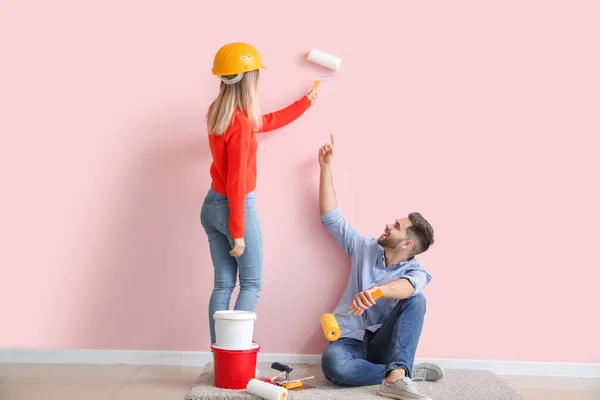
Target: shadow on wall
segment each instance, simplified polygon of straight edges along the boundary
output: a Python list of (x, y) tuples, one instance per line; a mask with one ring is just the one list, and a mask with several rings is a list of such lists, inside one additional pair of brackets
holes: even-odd
[(295, 179), (299, 188), (299, 219), (310, 222), (299, 224), (303, 230), (298, 236), (304, 238), (305, 242), (302, 247), (302, 251), (309, 251), (319, 255), (318, 262), (322, 264), (319, 270), (318, 281), (313, 274), (303, 274), (296, 277), (295, 285), (300, 291), (299, 298), (306, 298), (307, 291), (322, 295), (312, 295), (309, 304), (303, 303), (303, 309), (299, 311), (307, 318), (300, 321), (295, 331), (303, 333), (298, 339), (297, 351), (301, 354), (321, 354), (329, 343), (325, 338), (320, 322), (322, 314), (333, 311), (341, 298), (346, 286), (350, 271), (350, 263), (346, 254), (321, 223), (319, 204), (319, 190), (320, 168), (318, 162), (317, 152), (297, 168)]
[[(170, 121), (142, 129), (136, 139), (137, 146), (125, 156), (130, 160), (127, 167), (115, 168), (113, 182), (96, 217), (100, 222), (90, 224), (87, 230), (94, 239), (81, 241), (88, 248), (80, 267), (90, 274), (74, 289), (80, 302), (67, 331), (72, 338), (70, 347), (94, 349), (209, 351), (207, 306), (213, 283), (213, 269), (205, 233), (200, 222), (200, 211), (204, 197), (210, 185), (209, 167), (211, 158), (202, 119), (175, 118)], [(280, 299), (289, 296), (308, 300), (294, 303), (304, 317), (290, 322), (286, 326), (287, 333), (303, 332), (292, 352), (310, 354), (320, 353), (326, 345), (320, 323), (321, 315), (334, 309), (344, 289), (349, 273), (347, 257), (321, 224), (318, 204), (319, 168), (316, 152), (295, 170), (297, 196), (291, 196), (298, 201), (294, 204), (298, 243), (284, 259), (289, 270), (303, 270), (313, 257), (307, 257), (307, 251), (319, 255), (318, 260), (323, 266), (317, 281), (313, 274), (298, 274), (291, 286), (287, 277), (272, 270), (278, 261), (270, 257), (265, 266), (265, 285), (258, 304), (264, 316), (279, 311)], [(291, 352), (283, 343), (275, 343), (269, 327), (262, 324), (256, 327), (257, 340), (273, 344), (272, 352)], [(307, 291), (326, 294), (322, 296), (307, 296)], [(232, 303), (240, 287), (236, 286)]]
[(145, 151), (136, 151), (130, 171), (119, 171), (114, 174), (122, 179), (115, 182), (101, 215), (101, 228), (83, 266), (93, 274), (88, 277), (87, 292), (80, 293), (83, 302), (80, 328), (85, 333), (77, 332), (77, 342), (86, 348), (119, 349), (188, 350), (197, 346), (200, 332), (206, 330), (206, 291), (212, 284), (212, 267), (208, 258), (208, 245), (200, 221), (200, 211), (203, 199), (210, 182), (208, 171), (210, 153), (202, 126), (198, 126), (198, 118), (193, 121), (176, 120), (142, 131), (140, 142), (149, 143)]

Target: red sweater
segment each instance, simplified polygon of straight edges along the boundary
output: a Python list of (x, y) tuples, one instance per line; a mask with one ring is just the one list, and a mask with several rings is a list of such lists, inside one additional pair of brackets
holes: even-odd
[[(257, 173), (256, 162), (257, 142), (253, 125), (247, 117), (238, 111), (235, 114), (231, 124), (227, 131), (221, 136), (209, 135), (209, 142), (213, 160), (210, 170), (212, 181), (212, 188), (217, 192), (228, 197), (230, 212), (229, 222), (231, 235), (235, 239), (244, 237), (245, 195), (256, 189), (256, 179)], [(302, 115), (312, 105), (306, 95), (299, 100), (281, 110), (263, 116), (263, 126), (259, 133), (271, 131), (282, 127), (292, 122)]]

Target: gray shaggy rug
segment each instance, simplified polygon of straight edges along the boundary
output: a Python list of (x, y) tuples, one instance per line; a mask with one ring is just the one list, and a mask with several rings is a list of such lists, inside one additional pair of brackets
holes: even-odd
[[(500, 378), (490, 371), (474, 370), (445, 369), (445, 374), (443, 379), (437, 382), (415, 382), (420, 391), (434, 400), (521, 400), (525, 398), (512, 388)], [(319, 364), (289, 364), (293, 369), (290, 379), (299, 378), (307, 376), (316, 376), (304, 383), (315, 387), (299, 391), (288, 391), (288, 400), (304, 399), (319, 400), (349, 399), (372, 400), (385, 399), (375, 393), (378, 386), (354, 387), (341, 387), (333, 385), (324, 376)], [(214, 387), (214, 380), (210, 367), (200, 376), (195, 385), (186, 396), (186, 400), (206, 400), (210, 399), (219, 400), (260, 400), (257, 396), (248, 394), (243, 390), (227, 390)], [(257, 367), (260, 371), (260, 376), (273, 376), (278, 372), (271, 369), (271, 363), (258, 363)]]

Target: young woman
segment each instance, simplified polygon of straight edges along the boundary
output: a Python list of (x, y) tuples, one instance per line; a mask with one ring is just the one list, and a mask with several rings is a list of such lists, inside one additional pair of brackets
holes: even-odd
[(239, 273), (240, 290), (234, 309), (239, 310), (254, 311), (262, 284), (263, 244), (261, 228), (255, 205), (257, 133), (267, 132), (283, 127), (300, 117), (315, 101), (316, 93), (312, 91), (284, 109), (265, 115), (261, 114), (257, 93), (260, 69), (264, 67), (255, 48), (245, 43), (231, 43), (222, 47), (215, 56), (212, 73), (220, 78), (220, 92), (209, 108), (207, 120), (209, 142), (213, 160), (210, 170), (212, 184), (202, 207), (201, 222), (207, 234), (214, 271), (214, 286), (209, 303), (209, 320), (211, 344), (215, 344), (214, 315), (216, 311), (228, 309), (232, 293)]

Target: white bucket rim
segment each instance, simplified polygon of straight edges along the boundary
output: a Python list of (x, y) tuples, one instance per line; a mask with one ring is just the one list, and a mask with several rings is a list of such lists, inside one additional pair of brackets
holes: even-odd
[(260, 347), (258, 343), (253, 342), (251, 346), (249, 348), (241, 349), (231, 349), (227, 347), (219, 346), (215, 344), (212, 345), (213, 348), (219, 350), (239, 351), (244, 350), (252, 350), (259, 349)]
[(213, 319), (228, 320), (256, 320), (257, 318), (256, 313), (250, 311), (234, 310), (224, 310), (220, 311), (216, 311), (213, 315)]

